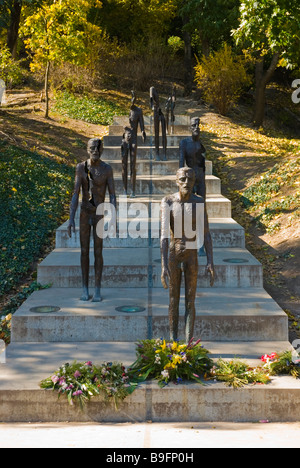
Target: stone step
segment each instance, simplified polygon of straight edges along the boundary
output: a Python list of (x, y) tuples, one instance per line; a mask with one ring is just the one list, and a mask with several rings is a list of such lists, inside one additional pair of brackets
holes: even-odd
[[(188, 382), (178, 385), (171, 383), (161, 390), (154, 380), (142, 384), (120, 404), (118, 410), (104, 402), (101, 397), (92, 399), (82, 411), (77, 407), (70, 406), (62, 396), (59, 400), (56, 392), (39, 389), (39, 382), (49, 376), (66, 362), (85, 362), (89, 360), (97, 364), (112, 361), (122, 362), (127, 368), (135, 359), (135, 344), (110, 342), (104, 343), (82, 343), (13, 343), (7, 349), (7, 363), (0, 366), (0, 422), (12, 423), (17, 422), (112, 422), (116, 423), (127, 422), (194, 422), (215, 421), (256, 422), (262, 420), (274, 422), (300, 421), (300, 381), (291, 377), (283, 376), (273, 377), (271, 383), (264, 385), (249, 385), (236, 390), (221, 382), (205, 381), (204, 385)], [(258, 363), (260, 356), (266, 353), (286, 351), (292, 346), (287, 342), (214, 343), (203, 341), (203, 345), (210, 351), (212, 357), (245, 357)]]
[[(189, 129), (190, 127), (190, 122), (191, 118), (189, 115), (185, 115), (181, 114), (182, 115), (177, 115), (175, 116), (174, 127), (177, 127), (178, 125), (182, 125)], [(109, 127), (119, 126), (117, 125), (122, 126), (128, 125), (129, 119), (130, 118), (126, 115), (118, 116), (117, 115), (113, 117), (113, 122), (111, 126)], [(153, 120), (153, 116), (150, 114), (146, 115), (143, 115), (145, 125), (148, 125), (152, 124)]]
[[(210, 231), (212, 238), (213, 245), (215, 248), (224, 247), (232, 248), (237, 247), (245, 248), (245, 234), (243, 228), (231, 218), (211, 219), (209, 222)], [(145, 248), (149, 246), (149, 236), (145, 237), (134, 238), (130, 236), (128, 230), (128, 234), (127, 238), (120, 238), (118, 234), (116, 238), (108, 237), (104, 239), (104, 248), (126, 247), (131, 248), (143, 247)], [(68, 221), (67, 221), (56, 230), (56, 248), (80, 248), (80, 243), (78, 221), (76, 225), (75, 234), (70, 238), (67, 231)], [(141, 219), (141, 223), (147, 230), (151, 228), (151, 245), (154, 247), (159, 247), (160, 243), (160, 222), (159, 218), (152, 218), (152, 223), (147, 219)], [(121, 218), (117, 223), (118, 226), (124, 224), (124, 219)], [(128, 217), (128, 224), (130, 223), (133, 218)], [(91, 247), (93, 244), (93, 239), (91, 235)]]
[[(187, 125), (183, 125), (177, 124), (179, 125), (174, 125), (173, 127), (169, 126), (169, 132), (167, 132), (167, 136), (170, 135), (178, 135), (176, 134), (190, 136), (191, 133), (190, 129)], [(110, 125), (109, 130), (109, 136), (120, 136), (122, 139), (122, 136), (124, 132), (124, 125), (128, 126), (128, 121), (123, 125)], [(145, 128), (146, 136), (153, 134), (153, 125), (145, 124)], [(138, 135), (140, 134), (140, 130), (139, 128)], [(161, 133), (161, 128), (160, 130), (160, 135)]]
[[(120, 342), (128, 342), (161, 337), (169, 340), (169, 325), (168, 314), (169, 294), (166, 290), (157, 288), (150, 291), (146, 288), (135, 289), (125, 288), (103, 288), (102, 293), (103, 299), (101, 303), (85, 302), (79, 300), (82, 289), (68, 288), (52, 288), (34, 292), (22, 305), (13, 316), (11, 342)], [(195, 304), (196, 314), (194, 334), (203, 340), (214, 342), (284, 341), (288, 341), (288, 319), (286, 314), (263, 289), (218, 288), (217, 294), (214, 288), (204, 288), (197, 292)], [(184, 340), (184, 292), (182, 290), (180, 304), (179, 339)], [(60, 309), (51, 313), (37, 312), (36, 307), (51, 306)], [(126, 307), (125, 313), (119, 308)]]
[[(104, 148), (112, 146), (120, 148), (122, 143), (122, 135), (104, 135), (103, 140)], [(167, 135), (167, 147), (177, 147), (178, 148), (181, 140), (191, 135), (185, 133), (183, 134)], [(143, 141), (142, 136), (138, 134), (137, 139), (137, 144), (139, 148), (145, 147), (152, 148), (153, 153), (155, 156), (155, 143), (154, 136), (147, 136), (145, 142)], [(159, 137), (160, 148), (162, 151), (162, 136)], [(168, 156), (168, 149), (167, 154)]]
[[(149, 161), (149, 159), (145, 159), (141, 160), (137, 159), (136, 165), (136, 169), (137, 175), (143, 174), (156, 176), (175, 175), (179, 167), (178, 160), (178, 154), (176, 160), (162, 161)], [(114, 175), (122, 174), (122, 163), (120, 157), (115, 159), (108, 159), (103, 157), (102, 159), (112, 166)], [(206, 175), (212, 175), (212, 162), (206, 159)], [(128, 170), (130, 175), (130, 161), (128, 157)]]
[[(179, 147), (177, 146), (167, 147), (167, 151), (168, 159), (167, 161), (156, 161), (155, 149), (151, 146), (145, 144), (143, 145), (138, 145), (137, 152), (137, 160), (151, 160), (153, 164), (156, 163), (165, 163), (173, 161), (179, 161)], [(111, 146), (107, 145), (105, 146), (102, 154), (101, 159), (109, 163), (110, 160), (121, 160), (121, 144), (111, 145)]]
[[(151, 194), (161, 194), (163, 198), (167, 193), (174, 193), (178, 191), (176, 183), (176, 175), (163, 175), (165, 176), (157, 175), (137, 175), (136, 182), (136, 195)], [(211, 175), (207, 175), (205, 179), (206, 189), (207, 195), (221, 195), (221, 182), (219, 178), (215, 176)], [(123, 182), (121, 176), (114, 176), (115, 185), (115, 189), (117, 194), (122, 194), (124, 190)], [(130, 180), (128, 177), (128, 188), (131, 187)]]
[[(158, 216), (160, 205), (164, 195), (162, 194), (146, 194), (142, 195), (138, 194), (133, 198), (129, 196), (125, 197), (121, 194), (117, 196), (117, 210), (122, 209), (126, 210), (125, 206), (127, 203), (127, 209), (136, 211), (137, 205), (142, 204), (144, 209), (149, 213), (149, 217), (153, 212)], [(206, 201), (207, 214), (210, 219), (217, 218), (231, 218), (231, 201), (222, 195), (220, 194), (207, 194)], [(76, 219), (79, 220), (80, 206), (80, 202), (76, 214)], [(108, 194), (107, 192), (106, 200), (107, 204), (109, 201)]]
[[(134, 252), (130, 249), (114, 248), (103, 249), (104, 264), (102, 282), (102, 287), (114, 287), (143, 288), (151, 286), (161, 288), (161, 281), (160, 248), (136, 248)], [(214, 261), (216, 276), (214, 288), (227, 287), (262, 287), (262, 266), (247, 250), (238, 248), (232, 249), (214, 249)], [(55, 249), (38, 265), (37, 281), (44, 285), (51, 284), (55, 287), (81, 287), (80, 248)], [(205, 273), (206, 257), (199, 257), (198, 287), (209, 287), (209, 276)], [(93, 250), (90, 254), (90, 285), (94, 285)]]

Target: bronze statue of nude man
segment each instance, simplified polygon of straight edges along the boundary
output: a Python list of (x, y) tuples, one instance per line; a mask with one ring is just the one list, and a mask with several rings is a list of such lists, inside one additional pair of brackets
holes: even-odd
[[(178, 327), (180, 292), (182, 271), (185, 277), (185, 338), (187, 342), (193, 337), (195, 318), (195, 302), (198, 272), (198, 261), (196, 237), (199, 232), (199, 242), (204, 242), (207, 258), (206, 272), (210, 274), (210, 286), (214, 284), (214, 273), (212, 241), (209, 230), (204, 198), (193, 193), (195, 181), (195, 173), (193, 169), (185, 167), (177, 171), (176, 180), (179, 191), (164, 198), (161, 205), (161, 220), (162, 224), (161, 245), (162, 272), (161, 279), (165, 289), (169, 288), (169, 310), (170, 340), (178, 340)], [(184, 219), (188, 211), (190, 213), (189, 224)], [(197, 214), (202, 212), (202, 217)]]
[(103, 141), (99, 138), (94, 138), (88, 141), (87, 150), (90, 159), (77, 165), (76, 169), (74, 193), (71, 201), (68, 231), (70, 238), (75, 229), (75, 216), (78, 205), (80, 191), (82, 191), (82, 200), (80, 214), (80, 231), (81, 261), (82, 281), (83, 291), (80, 299), (83, 301), (89, 301), (89, 259), (91, 230), (93, 231), (94, 251), (95, 283), (95, 292), (92, 301), (99, 302), (102, 300), (101, 293), (101, 283), (103, 267), (103, 237), (99, 236), (96, 228), (99, 221), (103, 219), (103, 215), (97, 213), (97, 209), (105, 200), (106, 189), (108, 188), (110, 199), (110, 203), (116, 208), (116, 201), (115, 188), (112, 167), (101, 160), (101, 155), (103, 151)]
[(191, 129), (192, 135), (180, 141), (180, 151), (179, 166), (180, 168), (186, 166), (194, 169), (196, 178), (195, 182), (194, 193), (203, 197), (206, 198), (205, 173), (205, 163), (206, 151), (200, 139), (200, 117), (195, 117), (191, 119)]

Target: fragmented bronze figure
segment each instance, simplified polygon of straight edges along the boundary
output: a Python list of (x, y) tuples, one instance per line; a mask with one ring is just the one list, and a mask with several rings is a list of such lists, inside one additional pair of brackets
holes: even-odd
[(130, 159), (130, 163), (131, 197), (135, 197), (136, 187), (136, 167), (137, 145), (137, 136), (138, 126), (140, 126), (143, 142), (146, 142), (146, 134), (142, 109), (135, 105), (136, 96), (134, 91), (131, 91), (132, 97), (129, 118), (129, 126), (125, 126), (123, 136), (121, 148), (122, 168), (122, 177), (125, 195), (128, 195), (128, 155)]
[(180, 168), (185, 166), (192, 168), (195, 172), (196, 179), (194, 189), (193, 187), (193, 192), (205, 198), (206, 198), (205, 171), (205, 163), (206, 151), (200, 139), (200, 118), (196, 117), (191, 119), (191, 128), (192, 136), (184, 139), (180, 141), (180, 155), (179, 166)]
[[(199, 242), (202, 242), (201, 236), (203, 237), (207, 258), (206, 272), (210, 275), (210, 285), (213, 286), (214, 280), (213, 250), (204, 198), (193, 193), (195, 182), (195, 171), (190, 168), (182, 168), (177, 171), (176, 181), (180, 191), (164, 198), (161, 205), (161, 249), (162, 271), (161, 280), (165, 289), (169, 288), (169, 312), (170, 340), (178, 340), (179, 305), (182, 274), (184, 272), (185, 282), (185, 338), (187, 342), (193, 337), (195, 318), (195, 301), (198, 272), (198, 259), (196, 237), (200, 237)], [(190, 213), (189, 219), (185, 217)]]
[(110, 199), (110, 203), (116, 208), (116, 201), (115, 188), (112, 167), (101, 160), (101, 155), (103, 151), (103, 142), (97, 138), (89, 140), (87, 148), (89, 159), (77, 165), (76, 170), (74, 192), (71, 203), (68, 230), (70, 238), (75, 229), (75, 216), (78, 205), (80, 190), (82, 191), (82, 201), (80, 215), (80, 234), (81, 256), (81, 262), (83, 293), (80, 300), (89, 301), (89, 263), (90, 241), (91, 229), (93, 230), (94, 252), (95, 261), (94, 265), (95, 269), (95, 292), (92, 301), (97, 302), (101, 301), (101, 283), (103, 267), (103, 236), (99, 236), (96, 230), (98, 222), (103, 219), (103, 215), (97, 213), (97, 209), (105, 200), (106, 189), (108, 188)]
[(153, 111), (153, 115), (154, 131), (155, 140), (156, 160), (159, 161), (161, 160), (159, 153), (160, 152), (159, 131), (161, 125), (162, 134), (163, 160), (167, 160), (166, 153), (167, 142), (166, 129), (166, 123), (164, 115), (161, 110), (159, 103), (159, 97), (157, 92), (155, 88), (151, 86), (150, 91), (150, 106)]
[(175, 111), (176, 99), (176, 87), (174, 86), (169, 96), (165, 106), (166, 112), (166, 130), (168, 134), (174, 134)]

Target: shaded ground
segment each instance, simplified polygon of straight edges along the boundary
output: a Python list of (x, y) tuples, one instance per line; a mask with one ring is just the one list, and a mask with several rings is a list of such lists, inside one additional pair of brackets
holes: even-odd
[[(201, 117), (202, 139), (208, 153), (208, 158), (213, 160), (217, 174), (222, 180), (222, 193), (232, 200), (234, 219), (242, 224), (246, 231), (247, 248), (263, 264), (265, 288), (269, 293), (288, 314), (290, 319), (290, 341), (298, 336), (300, 329), (300, 283), (299, 272), (300, 242), (299, 221), (291, 223), (288, 216), (281, 218), (280, 229), (272, 234), (256, 226), (251, 216), (245, 212), (238, 194), (248, 188), (250, 179), (259, 178), (261, 173), (269, 170), (278, 162), (294, 157), (277, 138), (279, 134), (278, 128), (284, 128), (285, 132), (289, 131), (288, 138), (299, 141), (298, 110), (296, 114), (289, 104), (285, 114), (287, 123), (291, 116), (295, 125), (281, 124), (276, 108), (267, 107), (266, 132), (256, 133), (250, 124), (248, 103), (242, 104), (227, 117), (219, 116), (212, 108), (197, 100), (178, 98), (176, 105), (176, 114), (187, 114)], [(5, 138), (11, 143), (72, 164), (86, 157), (86, 143), (92, 136), (104, 136), (108, 131), (108, 127), (73, 120), (51, 112), (51, 120), (44, 119), (40, 95), (29, 90), (13, 91), (8, 95), (7, 106), (0, 109), (0, 138)], [(122, 93), (106, 92), (104, 96), (112, 98), (130, 107), (130, 96)], [(148, 93), (141, 93), (137, 100), (137, 105), (141, 106), (146, 114), (150, 112)], [(294, 187), (286, 187), (287, 193), (293, 193)], [(45, 256), (52, 248), (52, 244), (45, 248)], [(281, 102), (283, 96), (279, 95), (281, 109), (287, 106)], [(162, 108), (166, 100), (162, 99)]]

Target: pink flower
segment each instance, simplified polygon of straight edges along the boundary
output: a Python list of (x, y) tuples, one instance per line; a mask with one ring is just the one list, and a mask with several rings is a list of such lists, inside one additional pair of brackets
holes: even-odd
[(55, 384), (59, 381), (59, 377), (55, 375), (54, 374), (51, 378), (52, 382)]
[(90, 361), (88, 361), (84, 364), (87, 366), (91, 367), (92, 366), (92, 362)]
[(76, 390), (78, 391), (73, 392), (73, 396), (78, 396), (82, 394), (83, 392), (80, 390)]
[(82, 375), (81, 374), (77, 369), (74, 374), (75, 379), (76, 378), (78, 378)]

